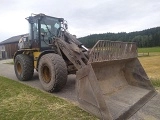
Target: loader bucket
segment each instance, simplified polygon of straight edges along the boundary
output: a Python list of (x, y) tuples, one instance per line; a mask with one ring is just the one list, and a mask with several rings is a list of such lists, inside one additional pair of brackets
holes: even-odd
[(137, 57), (137, 49), (135, 43), (116, 42), (106, 41), (98, 41), (95, 46), (91, 49), (88, 64), (77, 71), (76, 76), (77, 81), (76, 83), (78, 100), (81, 108), (93, 114), (101, 119), (108, 120), (116, 119), (122, 120), (127, 119), (133, 115), (137, 111), (155, 95), (156, 95), (156, 92), (144, 70)]

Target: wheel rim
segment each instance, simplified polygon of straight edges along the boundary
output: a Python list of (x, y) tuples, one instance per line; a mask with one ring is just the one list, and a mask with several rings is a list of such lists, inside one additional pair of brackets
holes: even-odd
[(17, 66), (17, 71), (19, 75), (22, 73), (22, 68), (20, 63), (18, 61)]
[(44, 65), (42, 69), (42, 73), (43, 79), (44, 82), (49, 83), (51, 80), (51, 75), (50, 70), (48, 66)]

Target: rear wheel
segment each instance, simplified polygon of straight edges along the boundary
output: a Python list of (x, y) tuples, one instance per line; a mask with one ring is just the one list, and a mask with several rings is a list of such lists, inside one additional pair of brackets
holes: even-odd
[(14, 64), (15, 73), (18, 79), (22, 81), (26, 81), (31, 79), (33, 77), (34, 69), (34, 65), (32, 57), (29, 56), (24, 54), (20, 54), (18, 55), (17, 55), (15, 59)]
[(61, 90), (66, 84), (67, 80), (67, 69), (66, 64), (62, 57), (56, 54), (50, 53), (48, 54), (47, 54), (41, 57), (40, 62), (39, 60), (38, 72), (40, 81), (44, 89), (49, 92), (57, 92)]

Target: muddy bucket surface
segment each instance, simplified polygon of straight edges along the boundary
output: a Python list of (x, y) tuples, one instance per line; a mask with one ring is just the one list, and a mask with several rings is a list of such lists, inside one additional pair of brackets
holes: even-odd
[[(87, 65), (81, 69), (77, 73), (77, 94), (79, 103), (82, 108), (91, 113), (102, 119), (110, 120), (115, 119), (126, 119), (133, 115), (139, 109), (156, 94), (155, 90), (147, 76), (136, 55), (135, 48), (134, 44), (111, 42), (108, 43), (100, 41), (94, 48), (94, 53), (92, 50), (92, 57)], [(103, 54), (107, 52), (107, 55)], [(129, 54), (131, 55), (126, 55)]]

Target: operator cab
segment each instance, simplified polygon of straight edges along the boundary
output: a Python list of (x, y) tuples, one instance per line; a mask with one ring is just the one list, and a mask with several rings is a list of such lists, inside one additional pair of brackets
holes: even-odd
[(37, 48), (41, 51), (51, 49), (50, 45), (49, 45), (51, 41), (49, 40), (51, 40), (55, 37), (59, 37), (60, 35), (62, 26), (64, 22), (64, 19), (63, 18), (59, 18), (43, 15), (45, 14), (36, 14), (38, 15), (33, 14), (32, 15), (25, 19), (29, 20), (28, 21), (30, 26), (29, 37), (30, 48)]

